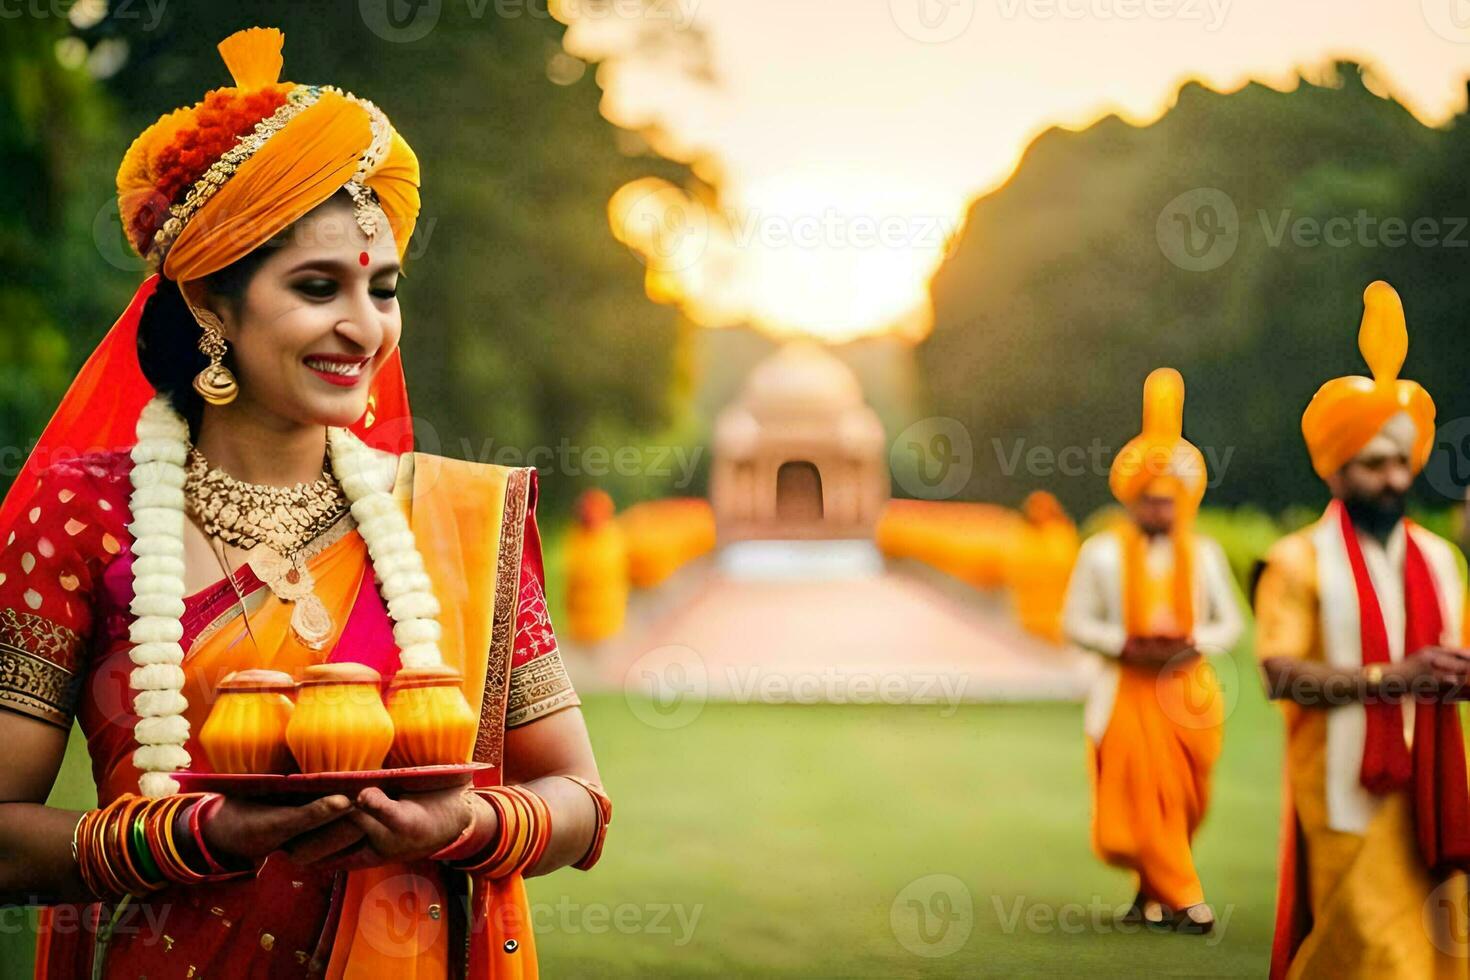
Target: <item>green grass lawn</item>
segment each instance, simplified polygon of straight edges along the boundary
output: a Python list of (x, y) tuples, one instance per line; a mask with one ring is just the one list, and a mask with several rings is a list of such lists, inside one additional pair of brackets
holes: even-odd
[[(1118, 932), (1111, 910), (1133, 897), (1128, 876), (1097, 863), (1087, 846), (1088, 797), (1079, 707), (1059, 705), (965, 706), (946, 717), (943, 707), (707, 705), (689, 725), (670, 731), (644, 725), (620, 695), (589, 696), (584, 706), (617, 814), (603, 860), (591, 874), (569, 870), (530, 883), (543, 971), (548, 977), (732, 976), (1263, 976), (1272, 925), (1280, 749), (1279, 722), (1261, 697), (1252, 671), (1235, 678), (1227, 665), (1221, 681), (1240, 696), (1230, 717), (1211, 812), (1197, 840), (1196, 859), (1223, 928), (1212, 938)], [(13, 914), (0, 940), (4, 977), (26, 975), (29, 938)], [(81, 804), (87, 793), (87, 773), (71, 759), (59, 795)], [(911, 899), (932, 911), (927, 943), (913, 933)], [(936, 896), (933, 875), (947, 876), (944, 895)]]

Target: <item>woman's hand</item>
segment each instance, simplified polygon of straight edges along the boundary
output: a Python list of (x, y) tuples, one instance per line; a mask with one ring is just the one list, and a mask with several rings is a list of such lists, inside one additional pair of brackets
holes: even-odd
[(459, 787), (427, 793), (408, 793), (394, 800), (375, 786), (361, 790), (344, 824), (352, 825), (362, 839), (357, 847), (350, 846), (316, 861), (316, 867), (329, 871), (352, 870), (383, 864), (412, 861), (430, 856), (456, 840), (470, 823), (474, 813), (472, 799)]
[(201, 825), (200, 832), (211, 853), (230, 863), (252, 862), (280, 849), (293, 839), (333, 825), (352, 810), (351, 800), (340, 794), (320, 798), (301, 806), (274, 806), (225, 797)]

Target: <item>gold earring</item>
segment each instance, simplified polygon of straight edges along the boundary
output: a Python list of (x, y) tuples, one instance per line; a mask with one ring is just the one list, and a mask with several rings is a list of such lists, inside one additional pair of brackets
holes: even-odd
[(234, 375), (221, 363), (227, 348), (223, 333), (223, 325), (217, 315), (206, 309), (194, 309), (194, 314), (203, 331), (199, 343), (199, 348), (211, 361), (193, 380), (193, 388), (207, 403), (214, 405), (227, 405), (238, 396), (238, 385)]

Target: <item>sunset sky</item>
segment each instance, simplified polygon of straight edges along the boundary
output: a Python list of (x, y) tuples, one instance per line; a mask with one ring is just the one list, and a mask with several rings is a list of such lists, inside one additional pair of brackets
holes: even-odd
[[(1145, 124), (1167, 109), (1180, 83), (1192, 78), (1226, 91), (1253, 79), (1288, 88), (1301, 68), (1316, 68), (1335, 55), (1372, 64), (1381, 90), (1393, 93), (1427, 123), (1438, 124), (1465, 108), (1465, 77), (1470, 74), (1470, 0), (746, 0), (649, 0), (641, 15), (634, 0), (613, 0), (601, 13), (590, 0), (562, 0), (557, 15), (569, 23), (566, 50), (597, 65), (606, 118), (628, 128), (659, 127), (659, 151), (683, 160), (705, 160), (722, 198), (716, 215), (667, 188), (639, 185), (611, 218), (639, 252), (637, 224), (660, 238), (649, 286), (708, 324), (749, 321), (778, 333), (805, 332), (836, 341), (887, 329), (920, 337), (927, 328), (926, 285), (969, 201), (1006, 179), (1029, 140), (1051, 125), (1082, 127), (1111, 111)], [(713, 78), (706, 83), (681, 70), (680, 43), (702, 37)]]

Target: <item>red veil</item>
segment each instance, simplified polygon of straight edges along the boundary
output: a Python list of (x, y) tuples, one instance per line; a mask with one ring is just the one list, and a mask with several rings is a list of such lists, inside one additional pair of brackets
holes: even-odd
[[(51, 464), (92, 452), (130, 449), (136, 442), (135, 426), (142, 408), (157, 393), (144, 377), (137, 356), (138, 325), (144, 306), (157, 287), (159, 275), (153, 274), (140, 285), (129, 304), (78, 373), (0, 505), (0, 532), (14, 525), (32, 480)], [(400, 354), (396, 350), (372, 381), (367, 412), (350, 429), (372, 447), (398, 454), (413, 449), (412, 424)]]

